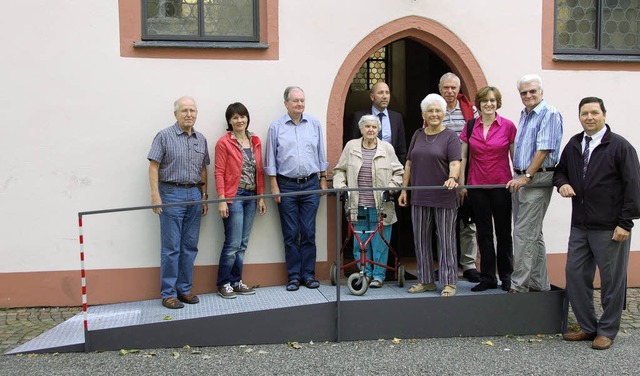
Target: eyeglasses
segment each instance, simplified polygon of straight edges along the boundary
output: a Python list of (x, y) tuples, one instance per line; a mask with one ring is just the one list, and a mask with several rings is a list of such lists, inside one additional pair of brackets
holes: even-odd
[(532, 95), (536, 94), (539, 90), (540, 89), (531, 89), (527, 91), (522, 91), (521, 90), (520, 95), (524, 97), (525, 96), (528, 94)]

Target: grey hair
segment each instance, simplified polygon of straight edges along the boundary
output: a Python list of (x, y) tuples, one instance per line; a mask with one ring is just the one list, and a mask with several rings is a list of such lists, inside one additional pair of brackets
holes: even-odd
[(438, 86), (439, 89), (441, 89), (445, 81), (450, 80), (455, 80), (459, 89), (461, 85), (461, 81), (459, 77), (453, 73), (452, 72), (448, 72), (443, 75), (440, 79)]
[(432, 104), (439, 104), (443, 112), (446, 112), (447, 106), (445, 99), (441, 96), (437, 94), (429, 94), (424, 98), (420, 104), (420, 105), (422, 112), (426, 112), (427, 111), (427, 107)]
[(193, 101), (194, 104), (197, 110), (197, 104), (195, 100), (191, 97), (187, 96), (183, 96), (174, 101), (174, 112), (178, 112), (179, 110), (179, 108), (180, 102), (186, 99)]
[(284, 100), (287, 101), (289, 100), (290, 93), (293, 91), (300, 90), (303, 94), (304, 92), (300, 87), (296, 86), (289, 86), (285, 89), (284, 94)]
[(361, 133), (366, 123), (376, 123), (377, 129), (380, 130), (381, 128), (381, 123), (377, 115), (367, 114), (361, 117), (358, 123), (359, 129)]
[(536, 82), (539, 84), (539, 88), (542, 92), (543, 88), (543, 83), (542, 79), (539, 75), (535, 74), (529, 74), (522, 76), (517, 82), (517, 90), (519, 91), (522, 84), (527, 84), (531, 83)]

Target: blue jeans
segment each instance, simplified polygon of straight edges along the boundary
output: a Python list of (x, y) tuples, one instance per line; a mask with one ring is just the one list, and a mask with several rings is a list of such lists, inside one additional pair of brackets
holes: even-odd
[[(358, 208), (358, 220), (354, 225), (355, 232), (359, 232), (358, 236), (363, 244), (368, 240), (371, 235), (370, 233), (361, 234), (362, 231), (372, 231), (379, 225), (379, 217), (376, 208), (367, 208), (360, 206)], [(382, 239), (378, 231), (366, 247), (367, 258), (383, 265), (387, 265), (388, 255), (388, 248)], [(386, 276), (386, 268), (368, 263), (366, 265), (365, 274), (379, 280), (384, 281)], [(359, 261), (360, 255), (360, 245), (354, 237), (353, 248), (354, 259)], [(391, 237), (392, 225), (383, 226), (382, 230), (385, 239), (389, 242)], [(360, 262), (358, 266), (360, 269)]]
[[(225, 234), (225, 238), (220, 257), (217, 282), (217, 286), (221, 287), (228, 283), (233, 286), (237, 286), (242, 278), (243, 260), (244, 254), (247, 248), (249, 238), (256, 211), (257, 201), (253, 200), (236, 200), (228, 205), (229, 216), (223, 219)], [(236, 195), (238, 197), (255, 195), (255, 190), (252, 191), (239, 188)]]
[[(190, 293), (192, 286), (194, 262), (198, 251), (197, 244), (198, 244), (202, 209), (202, 205), (192, 205), (188, 206), (181, 206), (165, 207), (160, 215), (161, 249), (161, 263), (160, 267), (161, 289), (162, 298), (176, 297), (177, 294), (186, 295)], [(194, 201), (201, 201), (201, 192), (198, 187), (186, 188), (159, 183), (159, 191), (163, 204)]]
[[(319, 205), (319, 194), (302, 195), (282, 197), (279, 206), (279, 212), (285, 247), (285, 261), (289, 280), (297, 279), (308, 280), (315, 279), (316, 245), (315, 237), (316, 225), (316, 216)], [(299, 183), (278, 177), (277, 181), (281, 193), (286, 193), (313, 190), (319, 190), (319, 179), (315, 176), (304, 183)]]

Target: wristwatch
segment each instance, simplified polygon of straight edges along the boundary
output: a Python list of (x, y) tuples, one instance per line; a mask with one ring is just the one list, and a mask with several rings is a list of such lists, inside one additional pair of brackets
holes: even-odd
[(524, 176), (528, 178), (528, 179), (532, 179), (533, 177), (532, 175), (527, 172), (525, 172)]

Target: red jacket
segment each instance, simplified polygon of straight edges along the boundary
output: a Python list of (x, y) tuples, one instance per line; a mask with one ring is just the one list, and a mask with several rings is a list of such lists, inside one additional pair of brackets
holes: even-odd
[[(236, 139), (231, 137), (232, 132), (230, 130), (227, 134), (221, 137), (216, 144), (215, 151), (215, 168), (216, 192), (218, 196), (224, 195), (225, 198), (232, 198), (236, 196), (241, 176), (243, 158), (242, 153)], [(256, 161), (256, 194), (261, 195), (264, 193), (264, 174), (262, 160), (261, 141), (257, 136), (251, 135), (254, 156)]]
[(465, 121), (469, 121), (469, 120), (474, 118), (474, 111), (473, 109), (474, 105), (464, 94), (460, 93), (459, 93), (457, 97), (458, 101), (459, 102), (461, 111), (464, 117)]

